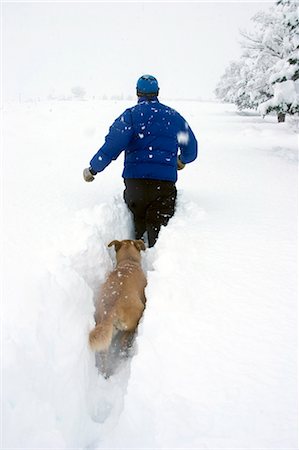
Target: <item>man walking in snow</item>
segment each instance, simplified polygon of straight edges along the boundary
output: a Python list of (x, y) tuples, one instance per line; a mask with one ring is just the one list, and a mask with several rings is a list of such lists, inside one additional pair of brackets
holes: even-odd
[(103, 170), (125, 150), (125, 157), (123, 175), (125, 186), (124, 199), (134, 217), (135, 239), (143, 239), (146, 232), (150, 248), (157, 240), (160, 229), (162, 225), (166, 226), (169, 220), (174, 214), (177, 192), (175, 184), (177, 180), (177, 171), (182, 169), (197, 157), (197, 141), (189, 125), (181, 115), (171, 108), (160, 103), (158, 99), (159, 89), (157, 79), (150, 75), (144, 75), (137, 80), (137, 88), (138, 104), (132, 108), (126, 109), (122, 115), (116, 119), (111, 127), (103, 145), (90, 161), (90, 167), (85, 169), (83, 173), (85, 181), (89, 182), (94, 180), (95, 175)]

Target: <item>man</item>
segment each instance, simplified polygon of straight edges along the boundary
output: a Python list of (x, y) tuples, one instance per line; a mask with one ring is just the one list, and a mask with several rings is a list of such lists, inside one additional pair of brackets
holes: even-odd
[(137, 88), (138, 104), (132, 108), (126, 109), (122, 115), (116, 119), (111, 127), (103, 145), (90, 161), (90, 167), (83, 171), (85, 181), (89, 182), (94, 180), (95, 175), (103, 170), (125, 150), (125, 157), (123, 175), (125, 185), (124, 200), (133, 214), (135, 230), (135, 239), (143, 239), (146, 232), (150, 248), (155, 245), (162, 225), (166, 226), (169, 220), (174, 215), (177, 192), (175, 184), (177, 180), (177, 170), (183, 169), (186, 165), (197, 158), (197, 141), (191, 129), (183, 117), (173, 109), (160, 103), (158, 99), (159, 89), (157, 79), (150, 75), (144, 75), (137, 80)]

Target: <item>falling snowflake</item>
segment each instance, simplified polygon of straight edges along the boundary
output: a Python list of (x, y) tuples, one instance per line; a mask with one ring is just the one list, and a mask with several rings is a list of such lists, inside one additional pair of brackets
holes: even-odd
[(179, 144), (183, 144), (187, 145), (189, 141), (189, 134), (188, 132), (184, 132), (182, 131), (177, 134), (177, 139)]

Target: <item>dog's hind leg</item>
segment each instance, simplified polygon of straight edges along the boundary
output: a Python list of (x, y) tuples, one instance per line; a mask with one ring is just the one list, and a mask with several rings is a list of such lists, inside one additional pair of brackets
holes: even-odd
[(126, 357), (128, 356), (130, 348), (132, 347), (133, 343), (134, 336), (135, 334), (135, 330), (131, 331), (123, 331), (121, 336), (120, 339), (120, 355)]
[(101, 362), (100, 371), (104, 377), (104, 378), (108, 379), (110, 375), (108, 365), (108, 352), (102, 352), (101, 355)]
[(109, 369), (108, 352), (96, 352), (95, 356), (96, 364), (98, 371), (105, 379), (108, 379), (111, 374)]

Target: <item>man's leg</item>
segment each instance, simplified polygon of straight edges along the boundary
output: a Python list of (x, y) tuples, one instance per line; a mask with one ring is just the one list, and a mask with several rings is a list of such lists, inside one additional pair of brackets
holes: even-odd
[(148, 235), (149, 247), (153, 247), (157, 241), (159, 233), (161, 226), (166, 226), (170, 218), (174, 215), (177, 192), (174, 183), (166, 183), (161, 184), (161, 195), (153, 201), (147, 209), (146, 214), (146, 227)]
[(135, 239), (141, 239), (146, 231), (146, 223), (145, 218), (147, 205), (145, 199), (145, 194), (143, 185), (141, 181), (137, 179), (126, 179), (125, 184), (126, 188), (124, 192), (124, 199), (128, 207), (133, 214), (134, 227), (135, 231)]

